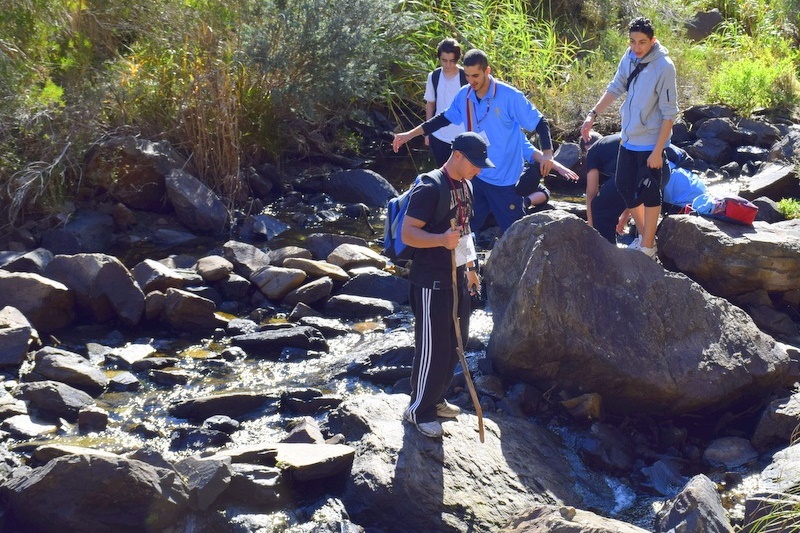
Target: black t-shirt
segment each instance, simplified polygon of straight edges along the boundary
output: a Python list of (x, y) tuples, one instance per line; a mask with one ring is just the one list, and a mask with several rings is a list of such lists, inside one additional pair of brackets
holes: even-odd
[[(600, 184), (615, 176), (616, 172), (617, 160), (621, 138), (621, 134), (612, 134), (604, 137), (595, 142), (588, 151), (586, 157), (586, 170), (598, 169), (600, 173)], [(690, 169), (694, 168), (694, 160), (682, 149), (669, 143), (665, 149), (667, 159), (679, 167)], [(666, 171), (666, 179), (669, 180), (669, 173)], [(666, 185), (665, 181), (662, 185)]]
[[(461, 218), (466, 221), (464, 225), (464, 234), (472, 233), (468, 223), (472, 215), (472, 192), (469, 184), (448, 179), (447, 175), (442, 175), (441, 186), (429, 178), (425, 178), (412, 190), (406, 215), (426, 222), (425, 231), (432, 233), (443, 233), (451, 227), (451, 220), (458, 219), (460, 206)], [(452, 286), (452, 262), (451, 251), (442, 246), (432, 248), (419, 248), (415, 250), (410, 270), (409, 282), (428, 288), (447, 288)], [(450, 198), (450, 209), (447, 217), (442, 221), (433, 220), (440, 194), (448, 194)]]
[(586, 170), (596, 169), (600, 172), (599, 184), (601, 185), (610, 178), (614, 177), (616, 172), (617, 160), (621, 139), (621, 134), (612, 134), (604, 137), (595, 142), (589, 149), (586, 156)]

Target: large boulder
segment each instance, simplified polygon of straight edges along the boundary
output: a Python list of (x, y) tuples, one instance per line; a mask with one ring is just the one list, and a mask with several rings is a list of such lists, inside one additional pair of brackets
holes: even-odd
[(163, 212), (167, 210), (165, 176), (174, 168), (180, 168), (184, 163), (167, 141), (153, 142), (128, 136), (108, 139), (93, 146), (87, 154), (84, 169), (84, 178), (87, 184), (109, 191), (114, 198), (134, 209)]
[(174, 208), (179, 221), (191, 230), (205, 233), (220, 234), (226, 229), (228, 221), (228, 211), (225, 205), (213, 191), (195, 177), (180, 169), (173, 169), (167, 176), (165, 181), (168, 197)]
[(515, 515), (537, 504), (563, 504), (609, 511), (614, 499), (608, 484), (580, 466), (580, 459), (550, 431), (525, 420), (494, 412), (485, 421), (485, 443), (480, 443), (475, 415), (464, 414), (443, 423), (444, 437), (440, 440), (429, 439), (401, 419), (409, 400), (408, 395), (352, 395), (331, 416), (330, 424), (332, 431), (341, 432), (356, 452), (343, 500), (353, 519), (364, 527), (392, 525), (391, 531), (497, 531)]
[(352, 203), (363, 203), (371, 207), (384, 207), (389, 199), (398, 195), (397, 190), (384, 178), (375, 172), (367, 169), (355, 169), (336, 172), (325, 181), (324, 191), (339, 202)]
[(64, 284), (75, 294), (77, 311), (94, 322), (107, 322), (117, 319), (126, 325), (138, 325), (144, 311), (144, 294), (130, 272), (117, 258), (104, 254), (56, 255), (48, 265), (45, 272), (48, 277)]
[(753, 227), (728, 223), (707, 218), (687, 215), (668, 216), (662, 223), (658, 233), (659, 247), (664, 264), (688, 275), (713, 294), (727, 298), (759, 290), (782, 292), (800, 289), (800, 231), (785, 230), (779, 225), (756, 222)]
[(75, 316), (75, 304), (73, 292), (64, 284), (37, 274), (19, 273), (10, 273), (0, 270), (0, 306), (4, 307), (8, 306), (13, 307), (20, 311), (36, 330), (41, 333), (46, 333), (58, 330), (70, 324)]
[(614, 247), (577, 217), (564, 213), (550, 211), (523, 218), (512, 226), (496, 244), (486, 266), (489, 305), (493, 311), (494, 329), (486, 352), (501, 375), (549, 388), (554, 385), (576, 393), (599, 392), (608, 410), (621, 413), (652, 413), (666, 416), (723, 409), (741, 397), (761, 397), (775, 386), (791, 383), (790, 360), (784, 347), (758, 329), (744, 311), (711, 294), (682, 274), (666, 271), (657, 263), (636, 251)]
[(27, 472), (21, 469), (1, 488), (8, 501), (8, 507), (15, 519), (29, 531), (52, 531), (56, 523), (59, 531), (84, 531), (118, 533), (162, 532), (172, 526), (187, 508), (189, 499), (186, 486), (175, 471), (163, 468), (158, 468), (137, 460), (109, 457), (105, 454), (82, 454), (64, 456), (51, 460), (43, 466)]
[(34, 364), (31, 372), (22, 376), (28, 381), (52, 380), (62, 382), (95, 396), (103, 392), (109, 384), (109, 379), (101, 368), (92, 364), (89, 360), (76, 353), (54, 347), (46, 346), (37, 351), (34, 355)]

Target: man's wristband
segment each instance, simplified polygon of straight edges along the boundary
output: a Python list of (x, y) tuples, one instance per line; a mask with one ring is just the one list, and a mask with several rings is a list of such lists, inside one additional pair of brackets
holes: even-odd
[(588, 114), (589, 116), (596, 117), (598, 113), (597, 112), (595, 109), (592, 109)]
[(476, 271), (476, 267), (470, 267), (468, 266), (464, 269), (468, 272)]

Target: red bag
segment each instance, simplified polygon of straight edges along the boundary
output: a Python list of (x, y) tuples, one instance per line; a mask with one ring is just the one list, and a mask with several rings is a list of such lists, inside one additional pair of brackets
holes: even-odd
[(697, 197), (690, 206), (691, 212), (702, 216), (706, 216), (719, 219), (728, 222), (752, 226), (758, 211), (758, 207), (751, 202), (736, 195), (716, 196), (709, 194), (704, 194)]

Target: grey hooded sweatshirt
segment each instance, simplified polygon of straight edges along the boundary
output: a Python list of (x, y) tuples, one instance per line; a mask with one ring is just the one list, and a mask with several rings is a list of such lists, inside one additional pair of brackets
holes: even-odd
[(607, 91), (618, 98), (625, 93), (628, 79), (639, 62), (646, 64), (631, 84), (620, 110), (622, 126), (622, 145), (628, 147), (653, 147), (656, 143), (664, 120), (676, 120), (678, 113), (676, 79), (676, 70), (666, 48), (656, 41), (648, 54), (640, 60), (632, 55), (629, 48), (626, 52), (620, 62), (614, 78), (607, 87)]

